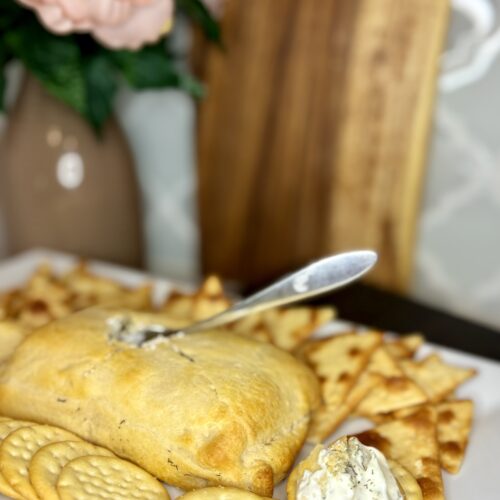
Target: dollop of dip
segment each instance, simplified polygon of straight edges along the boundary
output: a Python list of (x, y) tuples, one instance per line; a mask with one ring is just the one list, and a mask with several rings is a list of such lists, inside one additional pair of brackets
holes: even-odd
[(338, 440), (327, 448), (321, 450), (317, 458), (317, 469), (312, 471), (306, 470), (298, 482), (297, 495), (297, 500), (403, 500), (404, 498), (383, 454), (375, 448), (364, 446), (357, 438), (352, 437)]
[(184, 336), (183, 332), (179, 331), (174, 334), (169, 334), (169, 336), (162, 336), (168, 332), (168, 328), (160, 324), (155, 324), (151, 323), (145, 324), (135, 322), (132, 318), (124, 316), (113, 316), (107, 319), (108, 333), (108, 340), (123, 342), (133, 347), (141, 347), (147, 349), (155, 349), (158, 345), (170, 343), (170, 339), (177, 338)]

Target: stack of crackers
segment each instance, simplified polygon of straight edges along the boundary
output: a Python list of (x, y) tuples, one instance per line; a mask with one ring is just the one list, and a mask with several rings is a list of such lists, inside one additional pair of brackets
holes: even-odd
[(119, 499), (169, 500), (169, 495), (163, 485), (147, 472), (133, 464), (117, 457), (110, 451), (82, 440), (77, 436), (65, 430), (47, 425), (40, 425), (30, 422), (0, 418), (0, 492), (14, 499), (42, 500), (107, 499)]
[[(472, 422), (473, 401), (454, 399), (456, 388), (476, 373), (473, 369), (451, 366), (435, 353), (417, 361), (417, 352), (424, 341), (423, 336), (416, 334), (391, 339), (379, 331), (352, 331), (315, 339), (313, 333), (333, 319), (336, 313), (332, 307), (296, 307), (270, 310), (244, 318), (228, 326), (226, 330), (273, 344), (296, 355), (311, 367), (320, 381), (323, 403), (313, 415), (308, 440), (311, 444), (323, 441), (336, 432), (344, 421), (350, 418), (361, 417), (371, 420), (376, 426), (356, 436), (364, 443), (379, 448), (387, 457), (400, 463), (417, 479), (425, 499), (444, 499), (441, 467), (450, 473), (457, 473), (462, 463)], [(41, 266), (24, 287), (0, 295), (0, 361), (11, 354), (21, 340), (35, 328), (55, 319), (92, 305), (103, 304), (142, 310), (152, 310), (151, 285), (130, 290), (113, 281), (92, 274), (84, 263), (59, 277), (47, 266)], [(156, 310), (169, 317), (175, 325), (181, 327), (223, 311), (233, 303), (216, 277), (210, 277), (192, 294), (173, 292)], [(0, 471), (4, 470), (1, 462), (3, 444), (0, 448)]]

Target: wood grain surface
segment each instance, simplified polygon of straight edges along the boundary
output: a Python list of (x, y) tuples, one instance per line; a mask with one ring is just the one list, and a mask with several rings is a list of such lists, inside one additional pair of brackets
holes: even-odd
[(201, 105), (198, 138), (199, 176), (199, 200), (204, 270), (253, 286), (323, 255), (354, 248), (371, 248), (380, 252), (380, 262), (369, 279), (385, 287), (405, 291), (411, 276), (416, 227), (439, 62), (447, 26), (448, 0), (323, 0), (319, 2), (292, 0), (229, 0), (222, 24), (226, 50), (211, 48), (203, 54), (203, 76), (210, 92)]

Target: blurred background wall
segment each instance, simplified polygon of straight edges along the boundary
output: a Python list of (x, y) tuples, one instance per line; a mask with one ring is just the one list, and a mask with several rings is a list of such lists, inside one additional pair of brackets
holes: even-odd
[(454, 0), (446, 53), (444, 55), (434, 122), (434, 131), (421, 215), (412, 292), (415, 296), (428, 303), (435, 303), (455, 312), (500, 326), (500, 262), (498, 258), (500, 247), (500, 147), (498, 118), (500, 114), (500, 2), (484, 0)]
[[(500, 100), (497, 95), (500, 88), (500, 2), (493, 0), (454, 0), (446, 51), (443, 55), (428, 169), (425, 180), (423, 201), (419, 216), (411, 294), (421, 300), (481, 321), (500, 326), (500, 229), (500, 149), (499, 132)], [(185, 280), (196, 279), (200, 272), (199, 257), (199, 240), (195, 201), (196, 186), (194, 145), (196, 112), (194, 104), (188, 96), (177, 91), (134, 92), (123, 90), (116, 106), (117, 114), (128, 137), (135, 157), (144, 203), (147, 266), (152, 272)], [(6, 253), (6, 243), (0, 229), (0, 252)], [(16, 78), (14, 67), (10, 84), (15, 92)]]

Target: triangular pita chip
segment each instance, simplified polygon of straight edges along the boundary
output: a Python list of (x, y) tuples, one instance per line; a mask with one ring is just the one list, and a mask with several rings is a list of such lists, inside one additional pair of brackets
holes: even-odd
[(331, 404), (324, 404), (317, 409), (313, 414), (311, 424), (307, 438), (307, 441), (311, 443), (319, 443), (335, 432), (336, 429), (348, 418), (359, 403), (375, 386), (381, 382), (380, 376), (367, 372), (363, 372), (352, 389), (348, 393), (345, 399), (340, 403), (335, 405)]
[(259, 315), (263, 326), (269, 333), (274, 344), (280, 348), (285, 350), (292, 351), (309, 338), (319, 327), (333, 319), (335, 311), (330, 307), (294, 307), (292, 308), (276, 308), (265, 311)]
[(389, 341), (384, 345), (390, 355), (395, 359), (408, 359), (413, 357), (418, 349), (423, 345), (425, 338), (420, 334), (416, 333), (412, 334), (403, 335), (394, 340)]
[(196, 321), (204, 319), (219, 313), (225, 310), (231, 306), (232, 302), (228, 296), (224, 292), (222, 284), (219, 278), (212, 275), (205, 279), (196, 295), (196, 299), (194, 303), (193, 314), (192, 319)]
[(151, 310), (152, 306), (152, 285), (148, 283), (136, 288), (129, 288), (117, 281), (94, 273), (89, 269), (85, 261), (81, 261), (80, 263), (60, 278), (56, 280), (70, 292), (71, 296), (70, 305), (73, 311), (80, 310), (95, 305), (103, 305), (128, 308), (136, 310)]
[(388, 353), (384, 345), (378, 348), (373, 354), (367, 367), (367, 371), (383, 376), (381, 382), (375, 387), (369, 393), (360, 403), (356, 409), (356, 413), (369, 418), (375, 414), (389, 412), (405, 407), (421, 404), (427, 401), (427, 396), (417, 384), (407, 377), (397, 363)]
[(186, 325), (198, 321), (202, 320), (219, 313), (230, 307), (231, 301), (224, 293), (222, 285), (219, 279), (215, 276), (209, 276), (202, 284), (198, 290), (191, 294), (174, 291), (167, 298), (161, 311), (177, 320), (182, 320)]
[(414, 414), (404, 418), (383, 424), (365, 432), (356, 435), (360, 441), (367, 445), (376, 447), (388, 458), (400, 463), (404, 467), (414, 476), (422, 490), (424, 500), (444, 500), (443, 485), (439, 460), (439, 450), (436, 435), (436, 411), (433, 407), (427, 406), (422, 408)]
[(448, 472), (454, 474), (458, 473), (464, 458), (472, 423), (473, 415), (473, 402), (469, 400), (458, 400), (440, 403), (437, 407), (438, 417), (437, 431), (440, 453), (441, 466)]
[[(441, 465), (447, 472), (455, 474), (459, 471), (464, 458), (472, 423), (473, 415), (473, 402), (469, 400), (451, 400), (435, 405), (437, 413), (437, 436), (440, 454), (440, 461)], [(418, 412), (422, 406), (404, 408), (390, 413), (376, 415), (370, 418), (379, 424), (385, 423), (410, 416)]]
[(50, 266), (46, 264), (39, 266), (23, 287), (0, 295), (0, 318), (14, 320), (27, 329), (32, 329), (42, 326), (55, 319), (61, 318), (79, 310), (96, 305), (105, 305), (128, 308), (136, 310), (150, 310), (152, 306), (151, 299), (152, 286), (148, 284), (137, 288), (128, 288), (113, 280), (91, 273), (85, 263), (81, 263), (61, 277), (55, 274)]
[(382, 333), (373, 331), (361, 334), (353, 333), (338, 335), (317, 341), (307, 343), (299, 350), (299, 354), (314, 370), (320, 381), (323, 401), (323, 405), (313, 417), (308, 438), (309, 442), (318, 442), (330, 435), (347, 415), (366, 394), (362, 389), (373, 387), (373, 381), (358, 389), (348, 402), (346, 400), (351, 390), (368, 363), (372, 352), (382, 343)]
[(62, 284), (49, 265), (44, 264), (38, 267), (19, 294), (18, 299), (19, 310), (17, 311), (15, 319), (28, 328), (32, 329), (46, 324), (54, 319), (62, 317), (71, 313), (72, 309), (70, 303), (72, 296), (71, 292)]
[(268, 327), (261, 319), (261, 314), (251, 314), (227, 326), (226, 329), (238, 334), (248, 336), (258, 340), (273, 343), (272, 337)]
[(435, 403), (440, 402), (453, 392), (459, 385), (476, 374), (476, 370), (469, 368), (462, 368), (446, 364), (439, 355), (435, 354), (429, 356), (421, 361), (403, 360), (399, 364), (408, 377), (417, 383), (424, 391), (428, 395), (429, 401)]

